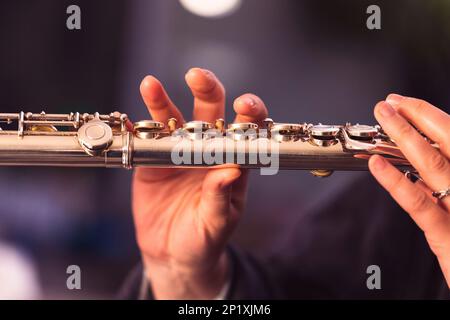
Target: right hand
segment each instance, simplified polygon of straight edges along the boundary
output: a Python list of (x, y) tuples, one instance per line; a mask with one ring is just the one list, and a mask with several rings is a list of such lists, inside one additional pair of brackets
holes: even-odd
[[(248, 176), (248, 171), (233, 167), (218, 169), (187, 169), (175, 168), (167, 169), (137, 168), (134, 173), (132, 202), (137, 238), (143, 260), (147, 278), (151, 284), (154, 296), (158, 299), (210, 299), (217, 295), (227, 279), (229, 264), (225, 249), (227, 242), (243, 211), (245, 200)], [(212, 72), (198, 68), (192, 68), (186, 75), (185, 79), (194, 97), (193, 119), (212, 122), (218, 118), (224, 118), (225, 96), (224, 87)], [(147, 76), (142, 82), (140, 89), (144, 101), (153, 119), (164, 123), (170, 118), (176, 118), (181, 126), (184, 121), (183, 116), (168, 96), (160, 82), (152, 76)], [(261, 123), (267, 116), (267, 110), (262, 100), (251, 94), (246, 94), (234, 100), (235, 122), (252, 122)]]
[[(433, 191), (446, 190), (450, 185), (450, 115), (423, 100), (392, 94), (387, 97), (386, 101), (380, 102), (375, 109), (375, 116), (388, 135), (395, 140), (401, 151), (422, 177), (422, 181), (412, 182), (402, 173), (385, 159), (378, 155), (372, 156), (369, 162), (370, 170), (379, 183), (388, 191), (393, 198), (411, 217), (422, 230), (432, 251), (437, 258), (450, 289), (450, 195), (439, 200), (432, 195)], [(439, 148), (432, 147), (414, 127), (414, 126), (437, 144)]]

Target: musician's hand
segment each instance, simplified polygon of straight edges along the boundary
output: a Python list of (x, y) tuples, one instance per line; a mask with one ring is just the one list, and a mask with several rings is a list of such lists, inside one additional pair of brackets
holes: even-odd
[[(156, 298), (165, 299), (209, 299), (217, 295), (226, 281), (228, 269), (228, 259), (224, 249), (228, 240), (242, 213), (245, 200), (247, 180), (247, 172), (238, 168), (216, 169), (146, 169), (140, 168), (135, 171), (133, 182), (133, 209), (138, 242), (148, 277)], [(225, 91), (223, 86), (212, 72), (194, 67), (186, 75), (186, 81), (194, 97), (193, 119), (213, 122), (218, 118), (224, 118)], [(160, 82), (152, 76), (147, 76), (142, 82), (140, 90), (144, 101), (153, 119), (165, 122), (171, 117), (178, 119), (178, 125), (182, 125), (184, 121), (183, 116), (168, 96)], [(260, 98), (247, 93), (234, 101), (237, 122), (259, 122), (267, 117), (267, 110)]]
[[(450, 185), (450, 116), (427, 102), (417, 99), (404, 97), (397, 95), (389, 95), (385, 102), (380, 102), (375, 109), (375, 116), (388, 135), (394, 139), (406, 157), (417, 170), (424, 181), (413, 183), (381, 156), (372, 156), (369, 162), (369, 166), (372, 173), (379, 182), (403, 208), (423, 231), (431, 249), (437, 257), (447, 282), (450, 288), (450, 195), (438, 200), (431, 195), (433, 191), (446, 190)], [(408, 122), (411, 123), (439, 145), (440, 151), (433, 148)]]

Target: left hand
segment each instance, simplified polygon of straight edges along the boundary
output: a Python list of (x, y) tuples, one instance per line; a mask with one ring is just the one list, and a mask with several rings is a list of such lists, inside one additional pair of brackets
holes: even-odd
[[(432, 192), (444, 190), (450, 187), (450, 115), (422, 100), (390, 94), (385, 101), (378, 103), (375, 109), (375, 117), (388, 135), (394, 140), (405, 156), (419, 173), (423, 180), (413, 183), (383, 157), (376, 155), (369, 160), (369, 169), (378, 181), (391, 195), (394, 199), (411, 217), (422, 230), (432, 251), (436, 255), (448, 285), (450, 288), (450, 195), (440, 200), (432, 196)], [(439, 145), (439, 149), (432, 147), (414, 128), (411, 123)]]
[[(232, 167), (227, 168), (194, 169), (178, 168), (136, 168), (133, 180), (132, 204), (136, 231), (136, 235), (145, 269), (145, 274), (151, 285), (154, 297), (158, 299), (208, 299), (216, 297), (227, 281), (230, 269), (229, 255), (226, 250), (228, 242), (244, 211), (248, 176), (248, 170)], [(199, 68), (192, 68), (184, 78), (194, 97), (193, 110), (193, 120), (213, 122), (225, 115), (225, 89), (217, 77), (210, 71)], [(180, 127), (184, 122), (184, 117), (169, 97), (161, 83), (154, 76), (148, 76), (143, 81), (140, 88), (143, 99), (146, 104), (153, 119), (167, 123), (169, 118), (176, 118)], [(245, 94), (234, 101), (234, 109), (236, 113), (235, 122), (260, 122), (267, 117), (267, 110), (262, 100), (251, 94)]]

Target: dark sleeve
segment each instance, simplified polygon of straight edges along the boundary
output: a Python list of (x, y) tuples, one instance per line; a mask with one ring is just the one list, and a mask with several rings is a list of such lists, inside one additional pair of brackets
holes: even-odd
[[(275, 298), (277, 295), (274, 288), (271, 284), (269, 278), (261, 266), (261, 263), (251, 256), (236, 248), (229, 248), (228, 251), (231, 265), (230, 284), (229, 290), (225, 299), (268, 299)], [(153, 299), (153, 295), (151, 291), (151, 286), (145, 282), (142, 263), (139, 263), (128, 275), (121, 287), (117, 296), (118, 299), (125, 300)]]
[(143, 267), (142, 263), (138, 263), (130, 272), (123, 283), (117, 295), (117, 299), (124, 300), (138, 300), (142, 299), (149, 300), (154, 299), (149, 285), (145, 282), (144, 275)]
[(276, 288), (276, 284), (272, 282), (272, 279), (267, 269), (263, 267), (264, 263), (240, 249), (233, 247), (229, 248), (230, 261), (232, 265), (231, 270), (231, 281), (229, 290), (226, 299), (236, 300), (245, 299), (274, 299), (279, 298), (279, 294)]

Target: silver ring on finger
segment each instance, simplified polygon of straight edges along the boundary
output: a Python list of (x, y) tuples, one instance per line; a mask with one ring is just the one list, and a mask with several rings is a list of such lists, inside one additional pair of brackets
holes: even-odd
[(432, 192), (432, 196), (437, 198), (437, 199), (441, 200), (447, 196), (449, 196), (450, 194), (450, 186), (443, 190)]

